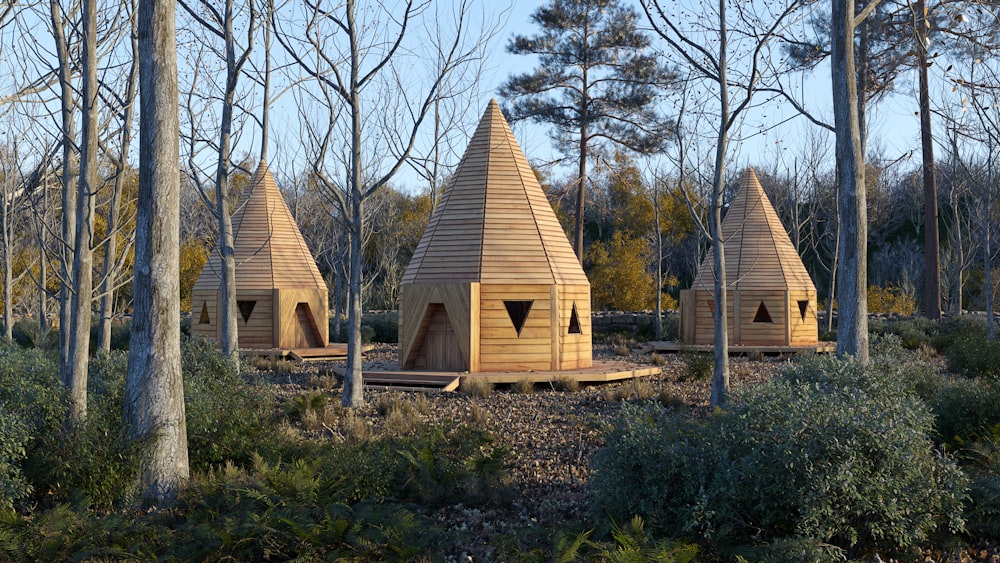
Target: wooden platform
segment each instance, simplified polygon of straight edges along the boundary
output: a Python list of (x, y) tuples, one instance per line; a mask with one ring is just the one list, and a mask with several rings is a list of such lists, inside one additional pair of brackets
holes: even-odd
[[(330, 343), (326, 348), (269, 349), (240, 349), (240, 357), (266, 356), (280, 358), (288, 358), (300, 362), (345, 360), (347, 356), (347, 343)], [(371, 344), (362, 345), (362, 352), (367, 352), (373, 348)]]
[[(836, 342), (821, 342), (816, 345), (808, 346), (754, 346), (730, 345), (728, 349), (730, 354), (747, 354), (751, 353), (770, 354), (786, 354), (802, 352), (828, 353), (836, 351)], [(654, 352), (710, 352), (714, 350), (713, 345), (691, 345), (674, 342), (659, 341), (661, 342), (650, 342), (634, 351), (642, 354)]]
[[(512, 384), (525, 380), (535, 383), (544, 383), (553, 382), (559, 379), (571, 379), (581, 383), (603, 383), (661, 374), (661, 368), (654, 366), (648, 366), (619, 362), (595, 362), (591, 368), (559, 371), (497, 372), (454, 372), (395, 370), (366, 370), (362, 373), (365, 388), (431, 391), (453, 391), (458, 388), (462, 379), (468, 377), (480, 377), (485, 378), (496, 384)], [(345, 375), (345, 367), (339, 365), (333, 368), (334, 372), (341, 376)]]

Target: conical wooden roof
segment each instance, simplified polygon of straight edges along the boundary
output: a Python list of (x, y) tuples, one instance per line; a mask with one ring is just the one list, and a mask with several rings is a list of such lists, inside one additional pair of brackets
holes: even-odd
[[(236, 291), (278, 288), (326, 288), (325, 283), (293, 217), (274, 181), (264, 160), (259, 165), (242, 197), (232, 218), (236, 271)], [(194, 287), (196, 289), (217, 289), (221, 282), (221, 257), (218, 250), (214, 248)]]
[(442, 197), (403, 276), (401, 283), (454, 283), (469, 282), (519, 284), (590, 284), (555, 214), (496, 102), (491, 100), (456, 171)]
[[(765, 290), (806, 289), (815, 291), (814, 285), (790, 239), (753, 170), (749, 169), (741, 176), (737, 192), (722, 223), (727, 288), (737, 290)], [(710, 249), (692, 285), (692, 289), (711, 291), (714, 287), (713, 254)]]

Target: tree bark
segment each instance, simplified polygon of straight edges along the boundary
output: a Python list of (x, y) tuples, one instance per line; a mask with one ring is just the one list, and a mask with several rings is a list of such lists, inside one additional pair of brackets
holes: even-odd
[(174, 0), (159, 0), (154, 2), (140, 2), (138, 23), (140, 74), (140, 173), (135, 254), (134, 309), (125, 393), (124, 420), (132, 439), (149, 441), (149, 455), (144, 458), (140, 481), (141, 494), (144, 498), (160, 501), (175, 495), (188, 479), (189, 472), (180, 349), (179, 306), (179, 143), (178, 94)]
[(928, 78), (927, 70), (930, 63), (927, 56), (927, 34), (929, 22), (926, 18), (926, 8), (924, 0), (916, 0), (915, 4), (917, 29), (915, 35), (918, 44), (916, 48), (919, 80), (919, 103), (924, 201), (925, 271), (924, 298), (924, 315), (931, 320), (941, 318), (940, 277), (940, 248), (938, 226), (938, 214), (937, 195)]
[(138, 66), (137, 57), (138, 53), (137, 38), (134, 29), (130, 34), (132, 47), (133, 59), (129, 74), (122, 119), (121, 147), (119, 156), (115, 164), (115, 174), (113, 190), (107, 213), (105, 235), (107, 239), (103, 263), (103, 277), (100, 290), (100, 309), (98, 331), (99, 349), (109, 353), (111, 346), (111, 322), (114, 311), (114, 301), (116, 281), (118, 274), (118, 256), (117, 231), (119, 227), (120, 208), (127, 161), (126, 157), (132, 140), (132, 122)]
[(352, 124), (351, 157), (351, 182), (349, 198), (350, 213), (350, 274), (348, 292), (348, 344), (347, 367), (341, 404), (346, 407), (358, 407), (364, 404), (363, 389), (361, 328), (362, 296), (361, 270), (363, 223), (362, 133), (362, 123), (360, 93), (358, 89), (359, 81), (360, 55), (355, 36), (355, 0), (347, 0), (347, 18), (348, 33), (351, 41), (350, 106)]
[(725, 266), (724, 243), (721, 230), (722, 216), (721, 212), (726, 150), (730, 115), (729, 94), (727, 79), (727, 51), (726, 0), (719, 0), (720, 43), (719, 48), (719, 69), (720, 104), (719, 113), (720, 123), (717, 141), (710, 214), (709, 233), (712, 239), (714, 278), (714, 362), (710, 404), (715, 407), (725, 408), (728, 404), (730, 390), (728, 350), (727, 287)]
[(87, 405), (87, 385), (91, 318), (92, 320), (93, 261), (92, 244), (94, 224), (94, 196), (96, 192), (98, 179), (97, 168), (97, 116), (97, 64), (96, 45), (97, 23), (96, 0), (83, 0), (83, 97), (82, 122), (81, 164), (77, 195), (75, 244), (73, 268), (73, 289), (71, 307), (68, 376), (70, 395), (70, 421), (80, 421), (86, 417)]
[(860, 127), (857, 106), (857, 93), (854, 50), (854, 0), (834, 0), (832, 4), (831, 63), (835, 125), (838, 195), (838, 211), (840, 219), (837, 301), (838, 305), (838, 339), (837, 352), (839, 356), (853, 356), (863, 363), (868, 361), (867, 274), (867, 218), (864, 156), (861, 150)]
[(77, 158), (74, 114), (76, 103), (74, 94), (72, 62), (69, 46), (65, 35), (63, 16), (59, 0), (50, 0), (50, 12), (53, 36), (55, 43), (58, 61), (58, 73), (60, 88), (60, 120), (63, 148), (61, 204), (63, 210), (61, 236), (59, 251), (61, 275), (59, 299), (59, 352), (60, 378), (65, 387), (70, 388), (70, 342), (71, 292), (69, 284), (73, 278), (73, 252), (75, 247), (77, 195), (76, 186), (77, 177), (76, 162)]

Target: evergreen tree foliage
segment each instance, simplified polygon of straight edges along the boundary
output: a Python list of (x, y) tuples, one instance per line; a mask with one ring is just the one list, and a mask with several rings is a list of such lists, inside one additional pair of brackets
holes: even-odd
[[(656, 110), (656, 101), (659, 91), (669, 80), (669, 74), (649, 51), (650, 37), (639, 29), (639, 15), (633, 7), (622, 6), (618, 0), (553, 0), (532, 13), (531, 21), (542, 29), (534, 36), (515, 36), (506, 47), (509, 53), (539, 56), (539, 66), (534, 71), (510, 77), (500, 90), (500, 95), (511, 102), (506, 111), (510, 120), (528, 119), (553, 126), (553, 138), (559, 148), (566, 151), (576, 150), (579, 161), (577, 185), (585, 188), (588, 152), (593, 143), (609, 143), (644, 153), (658, 151), (668, 137), (664, 131), (670, 124)], [(586, 190), (581, 188), (577, 196), (575, 247), (578, 257), (583, 254), (583, 224)]]

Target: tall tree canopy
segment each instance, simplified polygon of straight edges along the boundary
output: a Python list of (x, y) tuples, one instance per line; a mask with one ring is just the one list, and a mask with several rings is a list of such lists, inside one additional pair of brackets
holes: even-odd
[(669, 124), (656, 110), (656, 99), (661, 87), (667, 83), (669, 74), (649, 51), (650, 38), (638, 28), (639, 14), (631, 7), (622, 6), (618, 0), (553, 0), (532, 13), (531, 20), (542, 29), (536, 36), (514, 36), (507, 46), (509, 53), (539, 55), (539, 66), (534, 71), (510, 77), (500, 88), (500, 95), (512, 102), (507, 110), (509, 120), (529, 119), (554, 126), (554, 142), (565, 151), (576, 150), (579, 160), (575, 234), (574, 247), (578, 257), (583, 257), (584, 212), (586, 197), (587, 158), (592, 142), (607, 142), (639, 152), (652, 152), (659, 150), (667, 137), (664, 133)]

